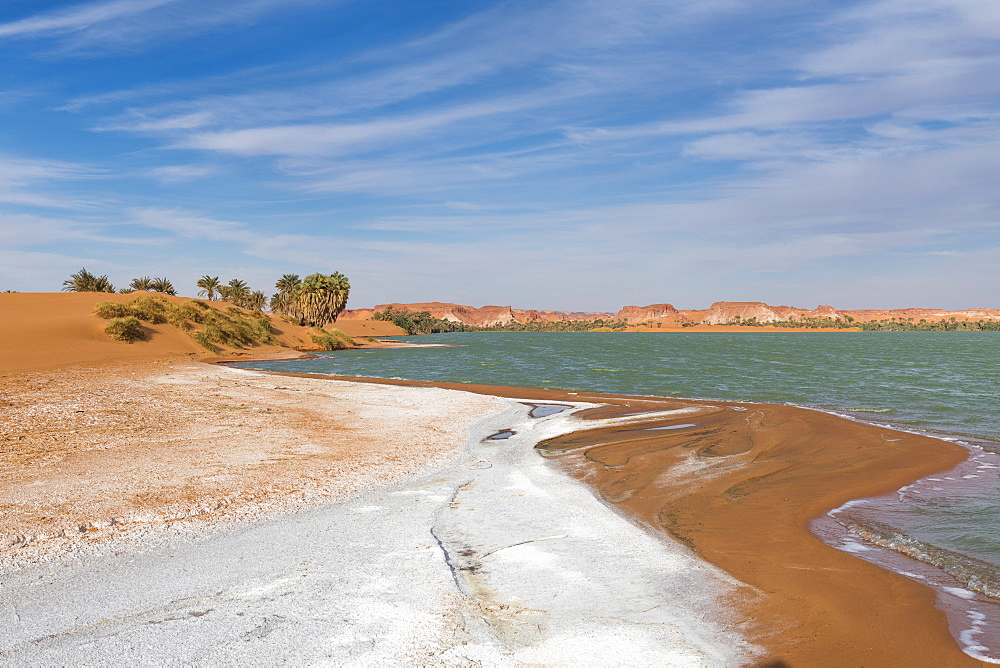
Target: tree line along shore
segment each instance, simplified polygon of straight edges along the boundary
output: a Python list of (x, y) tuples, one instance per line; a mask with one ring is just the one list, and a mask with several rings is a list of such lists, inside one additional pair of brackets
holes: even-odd
[[(223, 282), (219, 276), (204, 275), (196, 282), (199, 297), (232, 305), (225, 313), (196, 299), (184, 307), (170, 305), (156, 295), (178, 295), (169, 278), (144, 276), (132, 279), (127, 287), (117, 289), (106, 275), (97, 276), (84, 268), (62, 283), (66, 292), (146, 293), (130, 306), (107, 303), (94, 313), (109, 320), (105, 333), (119, 341), (135, 341), (145, 337), (141, 322), (169, 322), (187, 332), (206, 349), (214, 350), (216, 344), (241, 347), (272, 343), (274, 339), (265, 311), (298, 325), (318, 329), (311, 336), (315, 344), (334, 349), (351, 346), (350, 338), (323, 329), (337, 320), (348, 304), (350, 280), (340, 272), (311, 274), (303, 279), (295, 274), (284, 274), (275, 283), (275, 291), (269, 299), (262, 290), (254, 290), (239, 277)], [(453, 317), (440, 317), (427, 310), (389, 305), (380, 310), (373, 310), (368, 320), (393, 324), (401, 335), (459, 332), (608, 332), (639, 331), (704, 331), (705, 323), (692, 320), (669, 322), (654, 318), (639, 322), (609, 314), (605, 317), (543, 319), (472, 324)], [(711, 324), (712, 331), (806, 331), (1000, 331), (1000, 319), (980, 318), (922, 318), (900, 315), (864, 319), (834, 312), (829, 315), (795, 315), (787, 319), (747, 317), (736, 314)]]

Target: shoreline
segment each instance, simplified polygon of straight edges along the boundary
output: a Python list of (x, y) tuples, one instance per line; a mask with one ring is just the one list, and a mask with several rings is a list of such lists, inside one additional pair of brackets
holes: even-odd
[[(932, 659), (948, 665), (983, 665), (979, 660), (963, 652), (950, 630), (946, 614), (935, 607), (936, 593), (932, 588), (827, 545), (809, 528), (812, 521), (852, 500), (892, 493), (915, 481), (945, 471), (969, 458), (968, 448), (938, 438), (881, 427), (817, 409), (738, 402), (694, 400), (440, 382), (268, 372), (277, 374), (344, 379), (381, 384), (457, 389), (496, 396), (516, 396), (544, 401), (585, 401), (606, 404), (608, 413), (592, 413), (602, 419), (638, 406), (717, 407), (744, 414), (764, 413), (754, 434), (716, 440), (715, 447), (724, 451), (707, 469), (699, 470), (664, 436), (659, 447), (649, 448), (648, 438), (636, 449), (637, 465), (629, 466), (631, 458), (600, 464), (600, 449), (628, 448), (612, 427), (591, 429), (594, 442), (558, 457), (554, 464), (564, 472), (588, 484), (608, 504), (642, 524), (682, 542), (706, 560), (763, 592), (759, 600), (734, 602), (757, 627), (749, 636), (769, 649), (772, 659), (795, 665), (861, 665), (867, 662), (923, 664)], [(707, 477), (700, 490), (671, 496), (670, 477), (675, 488), (687, 487), (693, 473)], [(779, 442), (790, 436), (808, 451), (787, 471), (786, 458), (795, 456), (794, 448)], [(861, 443), (873, 446), (895, 443), (877, 456), (856, 456)], [(820, 448), (807, 444), (806, 436), (826, 440)], [(923, 630), (919, 640), (908, 637), (912, 628)], [(733, 470), (733, 462), (750, 468), (741, 474)], [(743, 439), (751, 443), (748, 450), (733, 444)], [(753, 468), (761, 454), (770, 461)], [(825, 436), (816, 432), (817, 421), (828, 432)], [(823, 468), (819, 474), (810, 474), (806, 469)], [(788, 433), (775, 439), (777, 428)], [(689, 415), (676, 421), (687, 425)], [(838, 439), (852, 444), (837, 447)], [(651, 467), (651, 458), (664, 458)]]
[[(10, 613), (0, 618), (7, 628), (0, 656), (29, 663), (105, 662), (112, 656), (142, 657), (143, 662), (230, 663), (244, 660), (322, 662), (334, 659), (376, 663), (570, 664), (584, 654), (603, 666), (625, 661), (643, 666), (662, 661), (701, 665), (743, 665), (759, 653), (745, 641), (719, 597), (744, 587), (674, 542), (662, 540), (607, 509), (581, 484), (552, 470), (532, 449), (537, 435), (564, 433), (568, 418), (556, 413), (541, 415), (516, 398), (501, 399), (473, 393), (287, 378), (277, 382), (274, 374), (204, 365), (176, 369), (162, 360), (163, 368), (136, 379), (136, 387), (169, 380), (191, 395), (190, 381), (207, 376), (235, 382), (226, 396), (257, 401), (253, 388), (267, 388), (269, 396), (298, 387), (310, 393), (328, 392), (342, 411), (357, 411), (361, 403), (343, 392), (352, 388), (372, 397), (371, 406), (411, 407), (426, 417), (468, 408), (449, 419), (466, 430), (465, 437), (442, 444), (446, 431), (426, 434), (444, 457), (425, 461), (415, 470), (287, 514), (268, 512), (217, 524), (223, 531), (190, 531), (187, 522), (163, 521), (161, 541), (90, 542), (104, 527), (78, 535), (91, 549), (68, 550), (6, 574), (0, 596)], [(413, 460), (413, 423), (396, 428), (400, 456)], [(512, 424), (520, 434), (507, 442), (490, 440), (488, 435)], [(213, 457), (221, 450), (199, 438), (194, 443)], [(250, 419), (257, 404), (241, 406), (239, 422)], [(369, 451), (371, 434), (357, 434), (358, 446)], [(377, 424), (395, 423), (399, 415), (382, 415)], [(242, 424), (243, 433), (258, 431), (257, 424)], [(445, 395), (455, 400), (450, 410), (441, 400)]]
[[(921, 662), (932, 656), (954, 665), (976, 661), (960, 651), (948, 631), (945, 615), (935, 609), (931, 589), (824, 545), (808, 530), (811, 519), (850, 500), (895, 490), (911, 481), (949, 468), (930, 463), (895, 469), (890, 481), (876, 479), (882, 463), (867, 462), (868, 471), (852, 470), (850, 479), (839, 478), (820, 503), (797, 497), (783, 508), (777, 490), (763, 487), (739, 498), (755, 500), (770, 493), (772, 504), (751, 518), (733, 519), (732, 502), (719, 492), (779, 472), (769, 471), (737, 481), (730, 469), (718, 473), (730, 481), (724, 488), (706, 478), (705, 489), (686, 498), (670, 499), (671, 513), (666, 522), (642, 487), (623, 499), (617, 491), (623, 478), (647, 475), (645, 487), (671, 483), (658, 474), (671, 470), (683, 477), (687, 463), (667, 446), (656, 475), (648, 480), (648, 461), (656, 452), (639, 453), (643, 466), (597, 464), (595, 458), (604, 444), (596, 443), (550, 462), (594, 489), (599, 498), (637, 522), (678, 539), (710, 563), (757, 588), (758, 594), (738, 596), (731, 604), (745, 616), (741, 631), (768, 647), (773, 659), (819, 666), (831, 655), (839, 661), (896, 661), (905, 656)], [(566, 401), (604, 403), (619, 411), (639, 405), (685, 407), (708, 406), (824, 413), (812, 409), (702, 400), (686, 400), (550, 390), (264, 371), (265, 376), (300, 376), (325, 381), (350, 381), (373, 385), (431, 387), (501, 397), (550, 402)], [(754, 542), (741, 539), (713, 542), (712, 535), (740, 535), (750, 526), (771, 527), (761, 532), (781, 539)], [(180, 355), (164, 359), (153, 355), (108, 363), (140, 367), (155, 363), (166, 365), (195, 361)], [(933, 462), (950, 461), (965, 449), (930, 437), (914, 437), (935, 442)], [(819, 584), (824, 596), (835, 594), (841, 598), (839, 613), (825, 609), (809, 595)], [(253, 353), (210, 360), (219, 366), (260, 359)], [(878, 624), (872, 627), (872, 611), (862, 603), (868, 597), (892, 609), (878, 611)], [(866, 583), (851, 596), (838, 591), (836, 583), (852, 580)], [(101, 364), (86, 361), (82, 364), (47, 367), (38, 373), (53, 373)], [(902, 642), (906, 627), (926, 630), (918, 641)], [(790, 550), (802, 553), (794, 559), (776, 566), (776, 557)], [(766, 434), (781, 426), (782, 415), (772, 424), (761, 423), (760, 433)], [(310, 357), (308, 352), (278, 351), (277, 357)], [(752, 450), (725, 456), (748, 460), (757, 455)], [(852, 622), (838, 632), (832, 629), (830, 619)], [(821, 576), (825, 568), (839, 571), (833, 583)], [(860, 432), (877, 433), (881, 428), (858, 422)], [(854, 647), (845, 649), (844, 638), (854, 639)], [(850, 423), (847, 418), (829, 414), (828, 418)], [(799, 481), (796, 486), (811, 488), (811, 484)], [(825, 644), (813, 636), (826, 634)], [(865, 467), (865, 462), (853, 462), (851, 466)]]

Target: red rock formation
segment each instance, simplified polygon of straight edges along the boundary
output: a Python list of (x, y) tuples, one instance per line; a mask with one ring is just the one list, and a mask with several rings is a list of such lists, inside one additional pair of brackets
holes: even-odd
[(428, 312), (432, 317), (473, 326), (484, 327), (507, 324), (514, 320), (510, 306), (484, 306), (479, 308), (449, 303), (432, 302), (430, 303), (419, 303), (403, 304), (397, 303), (377, 305), (374, 311), (382, 311), (389, 307), (398, 312)]
[(843, 315), (850, 315), (859, 321), (896, 319), (901, 318), (906, 319), (935, 321), (946, 320), (953, 318), (960, 321), (967, 320), (1000, 320), (1000, 309), (977, 308), (955, 311), (936, 309), (905, 308), (888, 310), (874, 309), (866, 309), (842, 311)]
[(538, 321), (547, 322), (578, 321), (590, 321), (600, 319), (611, 319), (614, 314), (603, 312), (574, 312), (539, 310), (524, 310), (514, 309), (512, 312), (516, 322), (522, 323)]
[(738, 319), (743, 320), (755, 319), (759, 323), (773, 322), (788, 319), (788, 313), (779, 313), (778, 309), (769, 306), (762, 302), (723, 302), (719, 301), (712, 304), (707, 315), (701, 322), (705, 324), (715, 325), (728, 324)]
[(906, 319), (936, 321), (952, 318), (959, 320), (1000, 320), (1000, 309), (976, 308), (957, 311), (912, 308), (889, 310), (870, 309), (858, 310), (840, 310), (828, 305), (822, 305), (813, 310), (787, 306), (772, 306), (762, 302), (729, 302), (719, 301), (706, 310), (678, 310), (668, 303), (645, 306), (626, 306), (616, 313), (596, 312), (579, 312), (513, 309), (509, 306), (491, 306), (475, 307), (450, 303), (435, 302), (403, 304), (399, 303), (381, 304), (372, 309), (355, 309), (342, 312), (340, 319), (361, 320), (370, 318), (373, 313), (391, 307), (395, 310), (412, 312), (427, 311), (434, 317), (474, 326), (485, 327), (514, 323), (609, 320), (623, 320), (630, 325), (648, 322), (656, 322), (669, 327), (691, 324), (722, 325), (735, 322), (737, 318), (744, 321), (756, 318), (757, 323), (769, 323), (779, 321), (801, 321), (808, 318), (852, 318), (858, 322), (873, 320)]
[(827, 305), (821, 305), (807, 314), (810, 317), (822, 317), (834, 319), (842, 317), (842, 314), (840, 313), (831, 306)]
[(831, 306), (822, 305), (812, 310), (787, 306), (771, 306), (761, 302), (715, 302), (702, 320), (702, 324), (718, 325), (731, 323), (739, 319), (744, 321), (754, 319), (759, 323), (765, 323), (783, 321), (797, 322), (809, 318), (824, 318), (837, 319), (843, 315)]
[(662, 322), (687, 322), (688, 320), (670, 304), (655, 304), (643, 307), (630, 305), (622, 308), (618, 313), (613, 316), (613, 320), (623, 320), (629, 324), (637, 324), (654, 320), (659, 320)]

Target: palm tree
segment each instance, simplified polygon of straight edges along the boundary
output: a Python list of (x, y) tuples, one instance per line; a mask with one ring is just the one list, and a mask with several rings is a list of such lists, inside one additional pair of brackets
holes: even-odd
[(133, 291), (153, 291), (153, 279), (148, 276), (140, 278), (136, 278), (132, 280), (129, 286)]
[(235, 305), (243, 307), (251, 295), (251, 291), (247, 283), (239, 279), (231, 279), (227, 285), (220, 286), (219, 291), (222, 299)]
[(277, 313), (289, 314), (288, 311), (291, 303), (292, 297), (301, 285), (302, 281), (297, 274), (284, 274), (275, 284), (275, 288), (279, 291), (272, 296), (270, 303), (271, 310)]
[(152, 280), (148, 289), (157, 292), (161, 292), (170, 295), (177, 295), (171, 281), (164, 277), (160, 277)]
[(346, 307), (349, 295), (350, 285), (348, 278), (339, 272), (335, 272), (329, 276), (337, 296), (336, 309), (331, 320), (335, 321), (340, 314)]
[(350, 288), (348, 279), (338, 271), (328, 276), (318, 273), (307, 276), (291, 298), (289, 313), (298, 320), (300, 325), (320, 327), (336, 319), (346, 306)]
[(218, 276), (214, 277), (204, 275), (197, 281), (196, 286), (203, 289), (197, 294), (206, 298), (210, 301), (214, 301), (221, 284)]
[(71, 275), (70, 279), (63, 282), (63, 291), (74, 292), (115, 292), (115, 288), (111, 283), (106, 275), (96, 276), (83, 267), (80, 271)]
[(244, 304), (245, 308), (256, 311), (262, 311), (267, 303), (267, 299), (265, 293), (262, 291), (254, 291), (249, 295)]

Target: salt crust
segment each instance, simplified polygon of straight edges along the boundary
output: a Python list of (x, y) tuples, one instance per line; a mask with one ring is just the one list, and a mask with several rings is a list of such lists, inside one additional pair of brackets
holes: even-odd
[[(151, 523), (141, 544), (112, 540), (7, 573), (0, 595), (0, 650), (6, 659), (25, 665), (130, 663), (140, 665), (292, 664), (415, 665), (743, 665), (755, 650), (722, 624), (719, 597), (734, 595), (739, 585), (674, 543), (630, 523), (595, 498), (588, 488), (553, 469), (531, 450), (535, 442), (575, 427), (564, 414), (530, 420), (527, 407), (513, 401), (440, 390), (401, 388), (309, 381), (310, 390), (353, 406), (371, 401), (370, 411), (407, 436), (426, 416), (407, 421), (405, 411), (432, 406), (450, 416), (439, 434), (444, 457), (425, 460), (410, 478), (387, 487), (391, 474), (345, 493), (341, 500), (273, 517), (257, 506), (252, 519), (206, 534), (183, 522), (157, 533)], [(214, 369), (164, 381), (167, 386), (239, 377), (239, 394), (251, 397), (261, 387), (291, 387), (301, 381)], [(505, 441), (483, 440), (503, 427), (518, 433)]]

